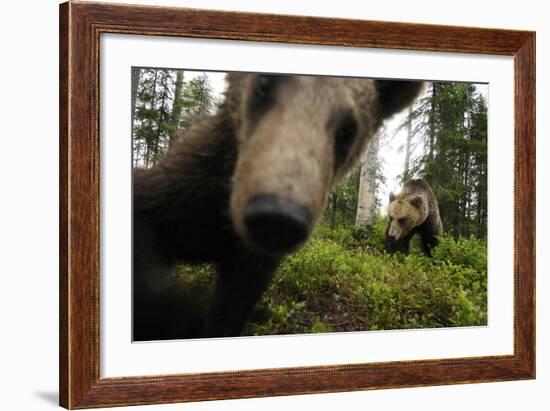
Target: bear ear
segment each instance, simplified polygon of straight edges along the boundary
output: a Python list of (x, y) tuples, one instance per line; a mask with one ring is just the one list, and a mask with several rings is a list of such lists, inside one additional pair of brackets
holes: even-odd
[(409, 203), (416, 208), (419, 209), (422, 207), (423, 203), (423, 198), (420, 196), (415, 196), (410, 199), (409, 198)]
[(382, 117), (387, 118), (409, 106), (420, 93), (424, 86), (424, 82), (420, 81), (380, 80), (375, 80), (375, 86), (377, 91), (381, 109)]
[(394, 193), (392, 192), (390, 192), (389, 197), (389, 201), (392, 202), (394, 201), (396, 197)]

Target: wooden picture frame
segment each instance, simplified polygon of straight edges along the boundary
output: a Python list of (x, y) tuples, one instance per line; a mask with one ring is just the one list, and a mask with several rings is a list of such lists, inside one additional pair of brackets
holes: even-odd
[[(191, 9), (70, 2), (60, 5), (60, 330), (60, 405), (69, 409), (314, 393), (527, 379), (535, 378), (535, 32), (337, 19), (210, 11)], [(214, 39), (245, 40), (427, 51), (473, 53), (513, 56), (515, 77), (514, 280), (514, 355), (451, 359), (407, 361), (376, 363), (168, 375), (149, 377), (100, 378), (99, 361), (99, 229), (99, 56), (101, 32)]]

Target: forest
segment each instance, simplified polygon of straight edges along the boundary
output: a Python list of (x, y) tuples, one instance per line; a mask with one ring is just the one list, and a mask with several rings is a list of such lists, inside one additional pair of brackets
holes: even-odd
[[(325, 212), (310, 242), (281, 265), (243, 335), (256, 335), (447, 327), (485, 325), (487, 321), (487, 98), (485, 85), (447, 82), (427, 82), (424, 92), (410, 109), (383, 128), (364, 154), (360, 167), (348, 175), (330, 196)], [(185, 130), (203, 118), (214, 113), (219, 102), (223, 100), (223, 89), (213, 83), (213, 73), (147, 68), (132, 68), (132, 116), (133, 166), (147, 168), (155, 165), (177, 138), (185, 138)], [(410, 255), (389, 254), (383, 249), (388, 197), (382, 196), (392, 184), (405, 182), (414, 178), (423, 178), (429, 182), (438, 200), (445, 233), (430, 259), (413, 243)], [(190, 295), (208, 296), (212, 291), (215, 278), (214, 266), (181, 264), (173, 274)], [(392, 170), (399, 170), (395, 176), (388, 172), (388, 163)]]

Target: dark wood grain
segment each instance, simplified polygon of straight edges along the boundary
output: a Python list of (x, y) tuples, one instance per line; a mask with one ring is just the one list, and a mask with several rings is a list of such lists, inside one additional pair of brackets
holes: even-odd
[[(71, 2), (60, 5), (60, 380), (60, 404), (67, 408), (81, 408), (266, 396), (510, 380), (535, 378), (535, 36), (533, 32), (337, 19), (222, 12), (201, 10)], [(482, 53), (515, 56), (515, 244), (514, 355), (505, 356), (314, 367), (308, 367), (147, 377), (100, 378), (99, 369), (99, 112), (99, 62), (100, 34), (109, 32), (148, 35), (262, 41), (444, 52)]]
[(515, 226), (516, 230), (515, 247), (515, 285), (516, 289), (515, 302), (515, 323), (516, 355), (530, 371), (534, 377), (535, 373), (535, 266), (536, 193), (535, 174), (536, 169), (535, 158), (535, 33), (525, 42), (515, 55), (515, 74), (516, 78), (515, 103), (516, 162), (515, 167)]
[(68, 281), (68, 217), (69, 213), (68, 202), (68, 134), (69, 130), (68, 117), (69, 102), (68, 89), (69, 80), (68, 75), (68, 3), (60, 5), (59, 30), (60, 34), (59, 41), (59, 58), (60, 62), (59, 71), (59, 151), (59, 241), (59, 301), (60, 305), (59, 320), (59, 403), (65, 405), (69, 404), (69, 352), (68, 343), (69, 339), (68, 318), (69, 292)]

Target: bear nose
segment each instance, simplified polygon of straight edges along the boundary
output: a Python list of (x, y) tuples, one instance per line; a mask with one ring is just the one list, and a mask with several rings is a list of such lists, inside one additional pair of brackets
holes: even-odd
[(291, 251), (307, 239), (312, 225), (312, 220), (310, 212), (304, 207), (298, 204), (271, 194), (261, 194), (253, 197), (248, 203), (244, 212), (244, 222), (250, 237), (254, 244), (267, 253), (274, 254), (283, 254)]

